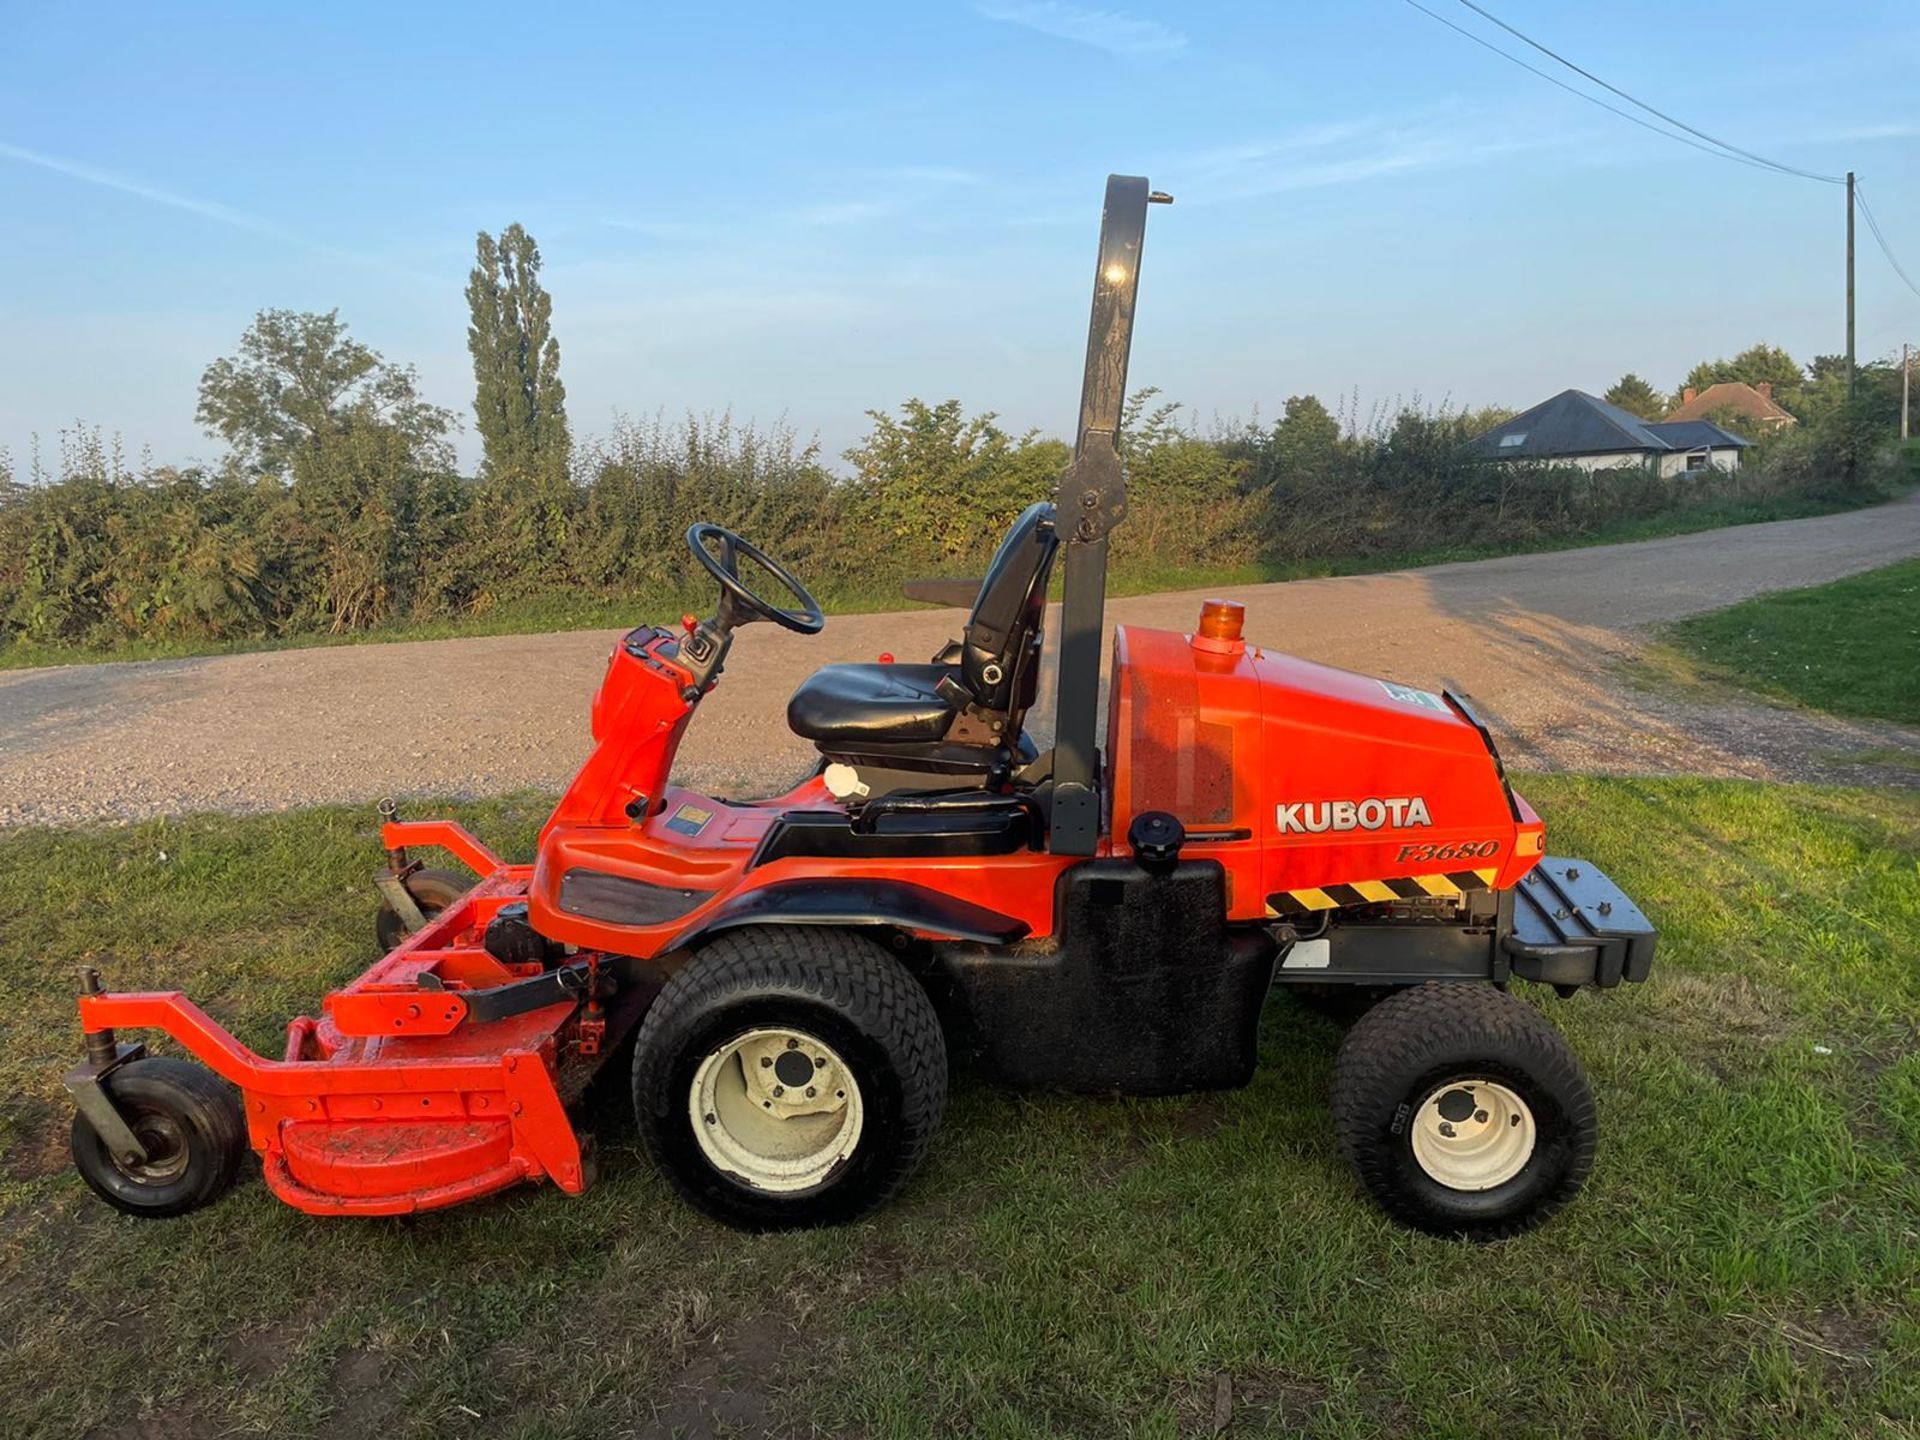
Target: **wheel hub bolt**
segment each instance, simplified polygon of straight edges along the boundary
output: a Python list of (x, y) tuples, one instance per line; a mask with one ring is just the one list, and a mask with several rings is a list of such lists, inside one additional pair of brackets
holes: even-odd
[(1476, 1111), (1474, 1118), (1477, 1123), (1485, 1123), (1489, 1120), (1489, 1115), (1487, 1111), (1483, 1109)]
[(806, 1088), (805, 1094), (808, 1099), (815, 1098), (817, 1092), (815, 1087), (810, 1086)]
[(773, 1064), (773, 1059), (769, 1056), (762, 1056), (760, 1060), (760, 1064), (762, 1068), (770, 1068)]
[(775, 1085), (772, 1089), (773, 1096), (777, 1098), (784, 1096), (785, 1090), (783, 1086)]
[(799, 1048), (799, 1040), (789, 1037), (786, 1042), (786, 1048), (790, 1050)]
[(1454, 1138), (1456, 1134), (1454, 1127), (1451, 1122), (1442, 1121), (1438, 1127), (1440, 1135), (1450, 1138)]

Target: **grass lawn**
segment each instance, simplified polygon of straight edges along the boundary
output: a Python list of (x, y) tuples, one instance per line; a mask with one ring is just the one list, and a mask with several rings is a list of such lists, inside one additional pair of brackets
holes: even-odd
[[(615, 597), (561, 595), (503, 604), (484, 612), (412, 622), (378, 630), (338, 635), (311, 633), (217, 641), (198, 638), (130, 641), (108, 647), (48, 646), (0, 642), (0, 671), (55, 665), (147, 660), (277, 649), (626, 627), (650, 619), (661, 623), (690, 609), (705, 613), (713, 603), (713, 589), (702, 575), (696, 588), (682, 593), (641, 592)], [(1656, 538), (1739, 524), (1807, 517), (1855, 508), (1853, 504), (1792, 495), (1760, 500), (1720, 500), (1583, 534), (1541, 537), (1535, 543), (1502, 547), (1455, 547), (1275, 564), (1190, 568), (1143, 563), (1117, 566), (1110, 577), (1109, 595), (1120, 596), (1391, 570), (1525, 552), (1549, 551)], [(874, 613), (916, 608), (893, 583), (869, 588), (820, 591), (819, 597), (828, 614)], [(1059, 596), (1060, 575), (1055, 575), (1054, 598)]]
[(1819, 586), (1771, 594), (1675, 623), (1668, 637), (1707, 679), (1746, 686), (1767, 695), (1843, 715), (1920, 725), (1920, 559)]
[[(1651, 983), (1565, 1003), (1536, 994), (1592, 1070), (1605, 1127), (1597, 1170), (1583, 1198), (1540, 1232), (1474, 1249), (1401, 1232), (1366, 1205), (1333, 1147), (1325, 1097), (1338, 1030), (1273, 1000), (1257, 1080), (1244, 1092), (1167, 1100), (1098, 1102), (1003, 1092), (963, 1073), (932, 1162), (895, 1205), (856, 1229), (753, 1239), (712, 1226), (676, 1204), (638, 1151), (616, 1077), (589, 1117), (602, 1143), (602, 1183), (578, 1200), (538, 1189), (411, 1221), (314, 1220), (281, 1206), (253, 1178), (217, 1207), (171, 1223), (129, 1221), (90, 1199), (65, 1164), (60, 1073), (76, 1052), (69, 975), (85, 959), (122, 987), (185, 987), (255, 1047), (277, 1053), (284, 1021), (370, 959), (372, 815), (341, 810), (0, 836), (0, 1434), (574, 1436), (819, 1432), (876, 1436), (1207, 1435), (1225, 1413), (1228, 1434), (1868, 1436), (1920, 1433), (1920, 796), (1708, 782), (1533, 777), (1523, 787), (1549, 818), (1555, 851), (1588, 854), (1638, 897), (1665, 933)], [(545, 809), (533, 796), (451, 808), (485, 837), (525, 849)]]

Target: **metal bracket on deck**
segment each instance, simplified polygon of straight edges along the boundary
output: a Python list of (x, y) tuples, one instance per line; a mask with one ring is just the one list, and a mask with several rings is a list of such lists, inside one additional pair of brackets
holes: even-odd
[(78, 1110), (86, 1119), (117, 1160), (128, 1165), (142, 1164), (151, 1159), (145, 1145), (128, 1125), (117, 1109), (102, 1082), (115, 1070), (128, 1063), (145, 1057), (147, 1047), (141, 1042), (115, 1043), (113, 1057), (100, 1065), (91, 1058), (65, 1073), (63, 1084), (72, 1096)]
[(426, 926), (427, 919), (406, 887), (402, 875), (389, 871), (375, 873), (374, 884), (399, 918), (409, 934), (414, 934)]

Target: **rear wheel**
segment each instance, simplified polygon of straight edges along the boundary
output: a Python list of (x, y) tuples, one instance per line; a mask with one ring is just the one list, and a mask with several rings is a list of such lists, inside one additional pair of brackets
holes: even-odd
[(75, 1115), (71, 1134), (72, 1156), (82, 1177), (96, 1195), (122, 1212), (146, 1218), (174, 1217), (212, 1202), (233, 1186), (247, 1147), (244, 1117), (232, 1090), (203, 1066), (166, 1056), (134, 1060), (111, 1072), (102, 1083), (115, 1106), (147, 1151), (145, 1160), (130, 1163), (113, 1154), (83, 1113)]
[(917, 981), (873, 940), (844, 931), (798, 927), (755, 927), (725, 934), (704, 947), (673, 979), (650, 1008), (635, 1045), (634, 1102), (640, 1132), (656, 1162), (687, 1201), (712, 1217), (743, 1228), (772, 1229), (839, 1223), (865, 1215), (896, 1193), (922, 1161), (944, 1113), (948, 1062), (937, 1014)]
[(1390, 997), (1369, 1010), (1346, 1036), (1336, 1061), (1332, 1110), (1337, 1137), (1363, 1184), (1380, 1206), (1402, 1223), (1438, 1235), (1490, 1239), (1516, 1234), (1541, 1222), (1577, 1194), (1591, 1167), (1597, 1139), (1597, 1110), (1581, 1065), (1540, 1012), (1495, 989), (1460, 983), (1425, 985)]
[[(424, 917), (430, 920), (456, 901), (474, 884), (470, 878), (459, 873), (442, 869), (424, 868), (408, 876), (403, 883)], [(403, 942), (411, 932), (391, 903), (383, 899), (376, 916), (376, 937), (383, 953), (391, 951)]]

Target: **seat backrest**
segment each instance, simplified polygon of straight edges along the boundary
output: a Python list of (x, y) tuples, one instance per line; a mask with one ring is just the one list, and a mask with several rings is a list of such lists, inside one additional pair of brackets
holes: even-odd
[(1014, 523), (996, 551), (982, 584), (961, 639), (961, 679), (980, 706), (997, 711), (1023, 710), (1031, 702), (1037, 677), (1038, 645), (1051, 569), (1058, 547), (1053, 505), (1043, 500), (1028, 507)]

